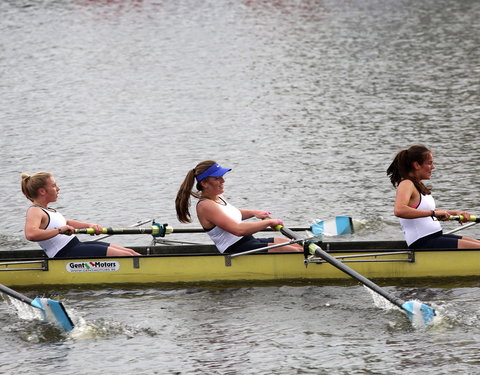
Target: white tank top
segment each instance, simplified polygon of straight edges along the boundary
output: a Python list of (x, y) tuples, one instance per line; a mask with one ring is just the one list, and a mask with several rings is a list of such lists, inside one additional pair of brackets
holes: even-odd
[[(59, 234), (47, 240), (38, 241), (38, 243), (45, 252), (49, 258), (52, 258), (76, 236), (68, 236), (63, 234)], [(52, 229), (61, 227), (66, 225), (66, 220), (63, 215), (56, 211), (52, 209), (47, 209), (40, 207), (49, 217), (49, 221), (45, 229)]]
[[(438, 220), (429, 216), (430, 217), (424, 217), (412, 219), (408, 219), (400, 218), (400, 222), (404, 235), (406, 241), (408, 246), (409, 246), (413, 243), (419, 239), (442, 230), (441, 225)], [(435, 209), (435, 202), (432, 195), (424, 195), (420, 194), (420, 203), (416, 209), (427, 210), (431, 211)]]
[[(212, 240), (215, 244), (218, 250), (222, 253), (230, 246), (237, 242), (243, 237), (234, 235), (217, 226), (211, 228), (213, 229), (206, 231)], [(224, 204), (218, 204), (223, 211), (230, 217), (234, 220), (239, 223), (242, 221), (242, 215), (240, 211), (235, 207), (220, 197)]]

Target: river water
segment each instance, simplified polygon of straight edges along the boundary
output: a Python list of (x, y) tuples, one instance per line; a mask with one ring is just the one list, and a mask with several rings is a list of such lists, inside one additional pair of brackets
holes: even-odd
[[(52, 170), (62, 191), (55, 207), (68, 217), (120, 228), (148, 218), (179, 227), (174, 210), (175, 194), (187, 171), (199, 161), (211, 158), (233, 169), (226, 178), (226, 197), (238, 207), (267, 209), (290, 226), (304, 226), (314, 220), (349, 214), (361, 225), (355, 234), (338, 240), (402, 239), (398, 222), (391, 212), (395, 193), (384, 172), (397, 151), (419, 142), (433, 149), (436, 167), (430, 184), (439, 207), (464, 209), (478, 214), (478, 187), (480, 170), (474, 154), (479, 147), (480, 57), (480, 2), (471, 0), (388, 0), (206, 1), (192, 0), (3, 0), (0, 4), (0, 151), (1, 249), (33, 248), (22, 236), (27, 201), (20, 192), (20, 173)], [(478, 296), (480, 291), (479, 280), (424, 281), (382, 286), (404, 299), (416, 298), (437, 308), (443, 317), (432, 329), (415, 329), (400, 312), (381, 305), (366, 289), (352, 282), (337, 286), (324, 284), (147, 287), (82, 289), (21, 289), (32, 298), (43, 294), (64, 302), (78, 326), (68, 335), (35, 321), (22, 319), (3, 302), (0, 306), (0, 374), (401, 374), (405, 373), (474, 374), (480, 373)], [(125, 245), (146, 245), (148, 237), (126, 236), (111, 239)], [(480, 238), (479, 226), (461, 233)], [(454, 229), (455, 223), (446, 223), (445, 230)]]

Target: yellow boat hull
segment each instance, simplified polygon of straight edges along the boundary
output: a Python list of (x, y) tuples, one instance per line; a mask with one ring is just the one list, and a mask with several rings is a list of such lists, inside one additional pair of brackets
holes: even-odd
[[(57, 259), (37, 258), (28, 260), (24, 259), (11, 259), (0, 262), (0, 283), (9, 286), (60, 285), (76, 286), (81, 285), (166, 283), (198, 283), (230, 281), (246, 281), (250, 282), (296, 280), (301, 281), (350, 279), (350, 277), (331, 265), (314, 259), (306, 266), (304, 262), (304, 255), (300, 253), (268, 253), (245, 255), (232, 258), (219, 254), (157, 254), (132, 257), (77, 259)], [(355, 250), (331, 252), (330, 254), (345, 262), (348, 266), (367, 278), (396, 280), (412, 278), (439, 278), (480, 276), (480, 250), (426, 250), (408, 251), (396, 252), (389, 250)]]

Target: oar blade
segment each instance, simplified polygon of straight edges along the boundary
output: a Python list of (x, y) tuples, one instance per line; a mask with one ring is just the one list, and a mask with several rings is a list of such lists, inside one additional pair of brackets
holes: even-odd
[(431, 324), (436, 314), (435, 310), (431, 307), (424, 304), (418, 301), (408, 301), (403, 304), (402, 308), (407, 314), (410, 320), (418, 325), (426, 326)]
[(353, 222), (351, 217), (345, 216), (336, 216), (333, 220), (319, 221), (314, 224), (310, 227), (311, 232), (315, 235), (321, 235), (332, 236), (350, 234), (354, 232)]
[(32, 302), (32, 306), (38, 307), (42, 310), (44, 318), (43, 320), (56, 324), (59, 327), (67, 331), (71, 331), (74, 327), (74, 325), (72, 321), (61, 302), (45, 298), (35, 298)]

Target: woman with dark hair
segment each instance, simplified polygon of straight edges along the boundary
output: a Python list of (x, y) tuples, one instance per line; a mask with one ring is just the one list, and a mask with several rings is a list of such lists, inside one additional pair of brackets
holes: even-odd
[(398, 153), (387, 170), (387, 174), (396, 190), (396, 197), (394, 207), (394, 215), (400, 218), (400, 222), (407, 244), (411, 248), (480, 248), (480, 241), (472, 238), (458, 236), (453, 234), (443, 234), (439, 220), (448, 220), (453, 215), (463, 215), (463, 222), (469, 221), (471, 215), (467, 212), (452, 210), (437, 209), (429, 188), (423, 184), (422, 180), (430, 180), (434, 167), (432, 151), (422, 145), (415, 145)]
[(28, 207), (24, 231), (27, 240), (37, 242), (49, 258), (58, 257), (116, 256), (124, 256), (141, 255), (133, 250), (117, 245), (104, 242), (94, 241), (80, 242), (77, 237), (72, 235), (75, 229), (93, 227), (99, 235), (102, 231), (102, 227), (97, 224), (92, 224), (64, 218), (62, 214), (49, 206), (51, 202), (56, 202), (60, 188), (51, 172), (39, 172), (32, 175), (23, 172), (21, 186), (23, 194), (34, 204)]
[[(200, 163), (194, 168), (188, 172), (177, 194), (176, 201), (176, 210), (179, 221), (187, 223), (192, 221), (189, 210), (190, 204), (190, 195), (198, 199), (196, 207), (197, 215), (201, 225), (207, 232), (221, 253), (235, 253), (287, 242), (289, 240), (282, 238), (256, 238), (252, 234), (269, 227), (274, 228), (278, 225), (282, 225), (282, 220), (269, 218), (270, 212), (259, 210), (239, 209), (228, 203), (222, 195), (224, 191), (224, 174), (232, 169), (223, 168), (213, 160), (207, 160)], [(268, 250), (272, 252), (282, 252), (303, 251), (302, 247), (296, 244), (289, 244), (280, 247)], [(255, 217), (262, 220), (245, 222), (244, 220)], [(192, 191), (195, 184), (197, 192)]]

